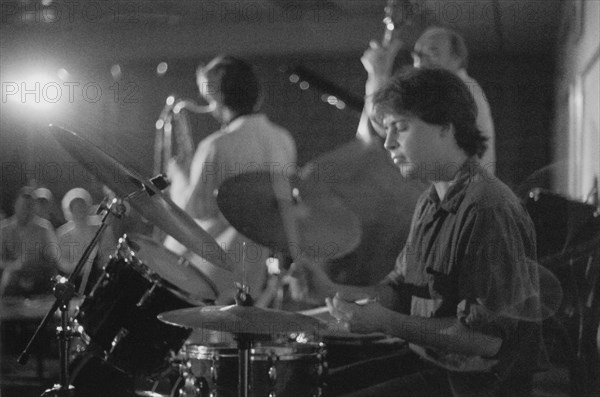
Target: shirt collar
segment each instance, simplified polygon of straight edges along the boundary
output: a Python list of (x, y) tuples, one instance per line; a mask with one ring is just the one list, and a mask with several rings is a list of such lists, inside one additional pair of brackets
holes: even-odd
[(265, 114), (257, 113), (251, 113), (253, 114), (248, 114), (240, 116), (236, 118), (230, 123), (227, 126), (224, 130), (228, 132), (236, 130), (240, 128), (244, 123), (251, 122), (258, 122), (266, 118)]
[(455, 183), (450, 186), (442, 202), (441, 203), (434, 185), (430, 186), (428, 194), (428, 200), (433, 204), (450, 213), (456, 213), (466, 194), (467, 188), (472, 181), (481, 179), (485, 171), (480, 167), (477, 158), (474, 156), (465, 161), (458, 171), (455, 179)]

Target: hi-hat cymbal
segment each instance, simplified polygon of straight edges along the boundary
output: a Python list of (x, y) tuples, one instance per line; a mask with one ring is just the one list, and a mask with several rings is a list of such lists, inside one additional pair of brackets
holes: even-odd
[(250, 306), (228, 305), (230, 306), (216, 306), (198, 307), (167, 312), (158, 315), (158, 319), (168, 324), (189, 328), (198, 328), (237, 334), (264, 335), (273, 335), (296, 332), (316, 333), (321, 323), (316, 319), (293, 312), (289, 312), (270, 309), (266, 309)]
[(127, 198), (132, 207), (136, 210), (145, 218), (195, 253), (217, 266), (229, 271), (233, 268), (229, 263), (225, 253), (214, 239), (205, 231), (184, 211), (176, 205), (151, 182), (123, 164), (95, 145), (74, 132), (58, 126), (50, 125), (49, 130), (55, 138), (68, 153), (81, 163), (86, 170), (103, 182), (121, 198)]
[[(309, 255), (315, 259), (330, 259), (340, 257), (355, 249), (361, 238), (361, 225), (357, 216), (343, 205), (342, 201), (324, 185), (318, 185), (311, 181), (296, 180), (290, 182), (289, 186), (292, 191), (285, 193), (287, 198), (277, 198), (273, 186), (273, 176), (266, 172), (243, 173), (226, 180), (219, 187), (217, 201), (220, 210), (233, 227), (254, 241), (295, 258), (301, 253)], [(298, 237), (297, 247), (292, 248), (285, 229), (281, 212), (284, 207), (290, 212), (287, 219), (291, 219), (297, 227)], [(285, 205), (281, 205), (283, 200), (287, 200)]]

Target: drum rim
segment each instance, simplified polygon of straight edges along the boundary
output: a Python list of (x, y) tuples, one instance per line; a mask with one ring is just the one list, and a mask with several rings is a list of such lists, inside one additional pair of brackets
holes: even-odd
[(191, 293), (184, 290), (167, 280), (151, 268), (139, 257), (135, 253), (135, 251), (130, 248), (134, 259), (130, 259), (119, 254), (116, 257), (111, 255), (109, 261), (118, 260), (122, 261), (143, 278), (152, 284), (169, 291), (178, 298), (193, 306), (205, 306), (207, 301), (211, 301), (211, 299), (205, 299), (199, 300), (199, 298), (195, 298)]
[[(253, 347), (250, 354), (250, 361), (268, 361), (271, 357), (276, 361), (289, 361), (309, 357), (317, 357), (325, 353), (325, 348), (322, 343), (311, 342), (307, 343), (300, 343), (285, 345), (265, 345)], [(186, 344), (181, 350), (186, 359), (213, 360), (232, 358), (237, 358), (239, 355), (237, 347), (233, 344), (227, 344), (217, 343), (215, 344)]]
[[(139, 233), (129, 233), (128, 235), (142, 248), (143, 245), (151, 246), (155, 249), (160, 249), (167, 255), (172, 257), (178, 263), (182, 261), (189, 262), (189, 260), (183, 255), (178, 254), (166, 248), (150, 237)], [(182, 296), (187, 296), (189, 301), (192, 303), (198, 301), (193, 293), (184, 290), (171, 282), (161, 274), (150, 266), (140, 257), (140, 253), (136, 250), (128, 246), (128, 248), (133, 255), (133, 257), (153, 274), (157, 278), (167, 283), (171, 286), (181, 292)], [(195, 274), (201, 278), (203, 282), (209, 286), (213, 296), (208, 298), (201, 298), (202, 300), (215, 301), (219, 296), (219, 292), (216, 285), (208, 276), (195, 267)]]

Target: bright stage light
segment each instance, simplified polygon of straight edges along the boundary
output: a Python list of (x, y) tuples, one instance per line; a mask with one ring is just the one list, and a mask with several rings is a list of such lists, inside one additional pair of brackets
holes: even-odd
[(165, 62), (160, 62), (157, 67), (157, 74), (160, 76), (164, 75), (167, 72), (168, 68), (168, 64)]
[(34, 124), (45, 123), (61, 119), (69, 109), (69, 105), (81, 94), (82, 89), (78, 86), (79, 82), (73, 82), (72, 76), (63, 68), (54, 67), (46, 69), (13, 70), (3, 76), (1, 83), (1, 89), (0, 106), (4, 107), (3, 112), (7, 116), (20, 118), (25, 122)]
[(19, 103), (40, 110), (49, 108), (61, 101), (63, 94), (63, 84), (59, 82), (48, 73), (35, 73), (25, 77), (2, 82), (2, 103)]
[(121, 65), (116, 64), (112, 66), (111, 67), (110, 71), (114, 80), (119, 80), (122, 74), (122, 70), (120, 66)]
[(63, 81), (69, 81), (71, 77), (70, 73), (65, 69), (64, 68), (60, 68), (57, 72), (58, 77)]

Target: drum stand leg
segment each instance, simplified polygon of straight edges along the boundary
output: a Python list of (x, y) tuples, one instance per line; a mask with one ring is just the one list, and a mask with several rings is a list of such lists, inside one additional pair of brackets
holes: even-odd
[(238, 347), (238, 397), (249, 397), (249, 389), (250, 383), (249, 379), (250, 363), (250, 355), (252, 344), (252, 340), (249, 336), (245, 335), (239, 335), (237, 339)]
[(60, 378), (60, 384), (55, 384), (52, 388), (47, 390), (42, 393), (41, 397), (75, 397), (75, 388), (69, 384), (68, 366), (69, 344), (74, 333), (69, 325), (68, 316), (69, 301), (75, 295), (75, 286), (68, 282), (61, 282), (59, 281), (54, 288), (54, 293), (60, 306), (61, 314), (61, 326), (57, 327), (57, 335), (59, 342)]

